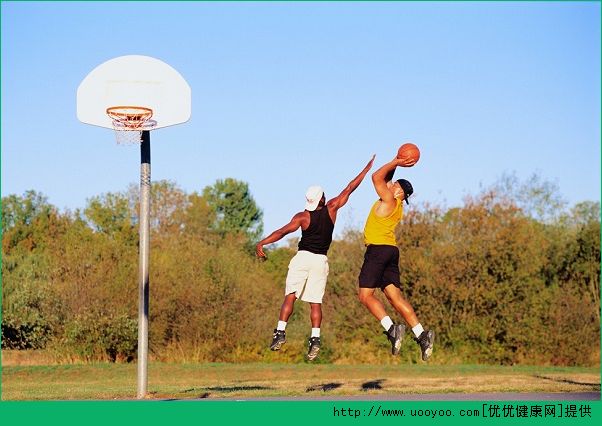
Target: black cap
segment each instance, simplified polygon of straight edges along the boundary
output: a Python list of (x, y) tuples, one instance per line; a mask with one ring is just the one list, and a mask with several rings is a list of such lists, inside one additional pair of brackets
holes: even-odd
[(402, 179), (398, 179), (397, 181), (403, 190), (404, 192), (404, 199), (406, 202), (406, 204), (409, 204), (408, 199), (409, 196), (413, 194), (413, 189), (412, 185), (408, 180)]

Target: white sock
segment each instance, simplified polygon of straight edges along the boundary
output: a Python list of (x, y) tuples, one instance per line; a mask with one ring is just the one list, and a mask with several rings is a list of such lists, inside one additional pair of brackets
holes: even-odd
[(422, 325), (419, 322), (416, 326), (412, 327), (412, 330), (416, 337), (419, 337), (424, 330)]
[(311, 337), (320, 337), (320, 328), (312, 328), (311, 331)]
[(278, 321), (277, 330), (284, 331), (286, 331), (285, 330), (287, 323), (286, 321)]
[(393, 322), (389, 316), (386, 316), (380, 320), (382, 326), (384, 327), (385, 331), (388, 331), (393, 324)]

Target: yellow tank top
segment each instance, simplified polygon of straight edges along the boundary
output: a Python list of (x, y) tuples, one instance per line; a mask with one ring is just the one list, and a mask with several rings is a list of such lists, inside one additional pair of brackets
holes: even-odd
[(401, 199), (396, 199), (396, 206), (393, 212), (388, 217), (380, 217), (376, 215), (375, 211), (378, 201), (373, 205), (367, 219), (364, 230), (364, 239), (365, 245), (373, 244), (376, 245), (387, 245), (396, 246), (395, 231), (396, 226), (401, 220), (403, 216), (403, 208)]

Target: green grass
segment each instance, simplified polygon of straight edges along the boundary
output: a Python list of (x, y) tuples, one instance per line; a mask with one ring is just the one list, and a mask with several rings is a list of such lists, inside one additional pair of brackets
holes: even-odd
[[(441, 366), (423, 365), (361, 365), (261, 364), (257, 363), (239, 364), (185, 364), (151, 363), (148, 370), (149, 397), (154, 399), (243, 398), (341, 395), (494, 392), (569, 392), (600, 391), (600, 372), (598, 368), (573, 367), (544, 367), (518, 366), (512, 367), (469, 365)], [(136, 365), (103, 363), (42, 366), (5, 366), (2, 370), (2, 400), (92, 400), (133, 399), (136, 393)]]

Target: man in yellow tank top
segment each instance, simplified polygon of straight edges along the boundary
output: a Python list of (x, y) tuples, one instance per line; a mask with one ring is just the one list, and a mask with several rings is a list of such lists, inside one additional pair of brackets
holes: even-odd
[(396, 167), (410, 167), (415, 164), (414, 160), (396, 158), (384, 165), (372, 175), (373, 184), (379, 198), (371, 208), (364, 230), (364, 239), (366, 250), (362, 267), (359, 277), (359, 300), (381, 323), (385, 330), (385, 334), (391, 343), (393, 355), (398, 355), (401, 345), (401, 341), (405, 332), (405, 324), (395, 324), (387, 314), (383, 305), (374, 295), (375, 289), (380, 288), (384, 293), (392, 307), (401, 315), (411, 328), (415, 336), (414, 340), (420, 345), (423, 360), (426, 361), (432, 354), (434, 339), (434, 331), (425, 330), (419, 321), (412, 306), (402, 295), (400, 289), (399, 252), (395, 236), (395, 230), (403, 215), (403, 200), (409, 205), (408, 198), (414, 192), (410, 182), (404, 179), (392, 180)]

